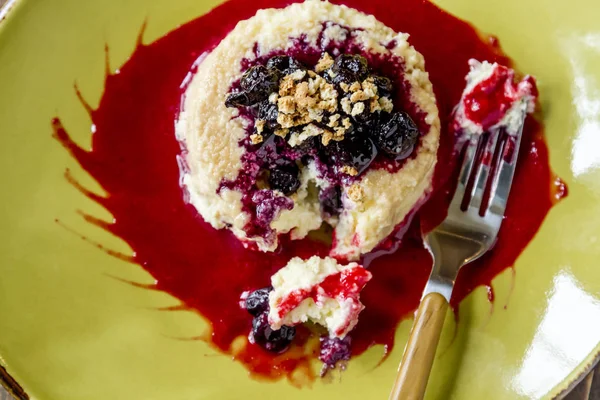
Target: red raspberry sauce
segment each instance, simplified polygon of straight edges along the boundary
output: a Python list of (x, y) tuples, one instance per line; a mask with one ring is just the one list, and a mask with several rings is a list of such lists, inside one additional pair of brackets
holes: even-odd
[[(106, 197), (93, 194), (76, 184), (83, 193), (105, 207), (114, 217), (114, 222), (106, 222), (87, 216), (87, 220), (123, 239), (134, 251), (131, 260), (154, 276), (157, 284), (146, 287), (169, 293), (182, 301), (179, 309), (195, 310), (211, 323), (211, 332), (198, 332), (198, 337), (246, 366), (253, 375), (273, 379), (287, 378), (298, 385), (315, 376), (310, 364), (319, 354), (306, 355), (303, 348), (316, 339), (300, 329), (292, 347), (281, 355), (270, 354), (254, 345), (230, 347), (235, 338), (248, 336), (251, 318), (238, 304), (241, 292), (267, 286), (271, 275), (295, 256), (327, 255), (329, 246), (310, 240), (283, 243), (283, 249), (270, 255), (247, 250), (226, 230), (215, 231), (201, 219), (193, 207), (185, 203), (179, 183), (179, 170), (176, 157), (181, 151), (174, 135), (174, 121), (180, 102), (180, 84), (199, 55), (215, 46), (239, 20), (251, 17), (259, 8), (284, 7), (289, 0), (231, 0), (203, 16), (178, 28), (156, 42), (146, 45), (139, 44), (130, 58), (115, 74), (107, 74), (104, 93), (97, 109), (87, 108), (95, 128), (89, 151), (74, 143), (57, 118), (53, 122), (55, 137), (107, 193)], [(360, 296), (365, 308), (353, 333), (353, 355), (359, 355), (372, 345), (383, 345), (386, 353), (394, 346), (394, 332), (400, 320), (410, 316), (417, 306), (431, 267), (431, 258), (420, 240), (420, 226), (428, 230), (444, 218), (452, 188), (454, 135), (444, 128), (434, 182), (434, 194), (417, 215), (401, 231), (407, 231), (402, 240), (392, 238), (361, 262), (374, 276)], [(502, 53), (497, 43), (481, 37), (471, 26), (423, 0), (346, 0), (344, 4), (373, 15), (395, 30), (409, 33), (411, 43), (424, 55), (437, 98), (443, 128), (450, 125), (452, 109), (460, 99), (470, 57), (511, 66), (511, 61)], [(530, 117), (526, 123), (513, 190), (497, 246), (483, 258), (461, 270), (451, 303), (455, 306), (478, 285), (489, 285), (494, 276), (510, 267), (535, 234), (551, 207), (567, 189), (551, 172), (541, 124)]]

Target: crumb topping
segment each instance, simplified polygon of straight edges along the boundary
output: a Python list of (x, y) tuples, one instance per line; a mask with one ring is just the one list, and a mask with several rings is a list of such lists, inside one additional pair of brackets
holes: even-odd
[(254, 134), (250, 135), (251, 144), (259, 144), (263, 142), (263, 136), (259, 134)]
[(364, 195), (363, 189), (360, 185), (355, 183), (350, 186), (347, 190), (347, 194), (350, 199), (355, 202), (359, 202), (363, 199)]
[(226, 106), (231, 107), (246, 107), (255, 122), (248, 137), (249, 152), (257, 152), (252, 158), (263, 164), (251, 173), (261, 174), (263, 186), (288, 197), (298, 190), (303, 169), (308, 163), (315, 162), (319, 171), (331, 182), (332, 190), (318, 194), (322, 207), (328, 215), (335, 215), (341, 204), (339, 185), (344, 182), (347, 197), (354, 202), (363, 202), (364, 192), (353, 177), (360, 176), (380, 153), (395, 159), (405, 159), (412, 152), (419, 134), (417, 127), (407, 114), (401, 111), (393, 112), (394, 106), (391, 97), (393, 87), (390, 79), (374, 74), (368, 65), (367, 59), (359, 55), (343, 54), (335, 58), (324, 52), (314, 67), (310, 69), (292, 57), (283, 55), (271, 57), (265, 65), (257, 65), (249, 68), (240, 79), (240, 89), (232, 91), (226, 98)]
[(347, 166), (343, 166), (340, 168), (340, 172), (351, 176), (355, 176), (358, 175), (358, 170), (354, 167)]
[[(320, 136), (321, 142), (324, 146), (328, 146), (332, 141), (342, 141), (346, 133), (353, 125), (350, 118), (342, 116), (358, 117), (366, 113), (391, 112), (393, 108), (392, 100), (385, 96), (380, 96), (378, 88), (371, 76), (361, 81), (357, 80), (351, 83), (341, 82), (338, 87), (330, 81), (334, 59), (326, 52), (321, 57), (313, 70), (296, 70), (283, 75), (276, 92), (271, 93), (268, 98), (270, 104), (276, 104), (278, 113), (276, 121), (282, 128), (275, 131), (276, 135), (285, 137), (289, 131), (293, 131), (288, 140), (290, 146), (295, 147), (301, 144), (310, 137)], [(261, 133), (264, 128), (264, 124), (256, 125), (256, 132)]]

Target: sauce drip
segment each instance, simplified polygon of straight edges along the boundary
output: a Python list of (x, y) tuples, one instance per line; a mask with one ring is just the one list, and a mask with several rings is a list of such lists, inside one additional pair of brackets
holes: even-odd
[[(74, 143), (57, 118), (53, 122), (55, 137), (108, 194), (105, 198), (78, 187), (82, 192), (112, 213), (115, 222), (104, 222), (89, 216), (87, 220), (123, 239), (134, 251), (133, 260), (155, 277), (156, 284), (143, 287), (169, 292), (183, 303), (174, 309), (194, 309), (211, 323), (212, 331), (197, 335), (224, 353), (230, 354), (256, 376), (274, 379), (287, 378), (298, 385), (315, 377), (309, 362), (318, 355), (308, 333), (300, 328), (294, 344), (287, 352), (275, 356), (256, 346), (234, 340), (248, 335), (252, 318), (238, 306), (240, 293), (269, 285), (270, 276), (294, 257), (327, 256), (328, 246), (315, 241), (282, 241), (281, 250), (270, 254), (247, 250), (226, 230), (216, 231), (203, 221), (192, 206), (185, 204), (179, 182), (179, 170), (176, 157), (181, 150), (174, 136), (174, 121), (180, 102), (180, 84), (201, 53), (211, 49), (239, 20), (251, 17), (259, 8), (284, 7), (289, 0), (232, 0), (147, 46), (140, 43), (118, 74), (107, 74), (104, 93), (97, 109), (87, 108), (96, 130), (91, 139), (93, 148), (88, 152)], [(443, 219), (451, 194), (454, 138), (448, 130), (443, 129), (438, 164), (434, 179), (434, 193), (418, 214), (405, 224), (397, 236), (393, 236), (362, 261), (374, 276), (362, 293), (361, 300), (366, 307), (352, 336), (354, 356), (374, 345), (379, 344), (391, 351), (396, 325), (415, 310), (431, 268), (431, 258), (420, 239), (420, 229), (430, 229)], [(411, 43), (424, 55), (437, 98), (442, 126), (449, 126), (451, 113), (462, 92), (469, 58), (512, 65), (494, 40), (483, 40), (471, 26), (423, 0), (392, 2), (385, 0), (345, 0), (344, 4), (373, 15), (395, 30), (409, 33)], [(512, 265), (536, 232), (552, 205), (566, 190), (551, 173), (541, 124), (529, 117), (526, 124), (512, 193), (498, 242), (493, 250), (460, 272), (451, 304), (455, 306), (478, 285), (490, 285), (493, 277)]]

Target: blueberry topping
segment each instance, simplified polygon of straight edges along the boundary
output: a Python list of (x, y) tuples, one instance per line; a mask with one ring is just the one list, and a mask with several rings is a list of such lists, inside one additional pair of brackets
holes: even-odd
[(271, 286), (267, 288), (259, 289), (252, 292), (247, 297), (245, 302), (245, 306), (247, 311), (254, 316), (256, 316), (266, 311), (268, 311), (269, 307), (269, 294), (272, 289)]
[(333, 82), (337, 84), (342, 83), (350, 84), (356, 81), (362, 82), (367, 76), (369, 72), (368, 64), (366, 59), (359, 55), (342, 54), (336, 58), (331, 69), (334, 74)]
[(378, 93), (380, 97), (390, 96), (392, 92), (393, 88), (391, 80), (385, 77), (379, 76), (373, 76), (373, 80), (375, 85), (378, 89)]
[(270, 168), (276, 165), (281, 162), (285, 162), (281, 156), (285, 148), (286, 144), (284, 139), (280, 137), (275, 135), (271, 135), (263, 142), (255, 153), (257, 158), (261, 163), (263, 167)]
[(245, 72), (240, 81), (241, 91), (228, 95), (225, 103), (227, 107), (246, 106), (250, 106), (267, 99), (271, 93), (278, 89), (280, 74), (278, 70), (270, 70), (260, 64), (251, 68)]
[(267, 350), (276, 353), (280, 353), (284, 351), (288, 348), (295, 336), (296, 328), (283, 325), (279, 330), (273, 330), (268, 323), (268, 312), (263, 312), (253, 318), (251, 335), (255, 342)]
[(356, 168), (359, 175), (368, 167), (377, 155), (377, 149), (371, 139), (356, 129), (350, 133), (346, 133), (345, 139), (342, 141), (330, 143), (327, 148), (327, 152), (333, 164), (339, 167), (348, 166)]
[(399, 159), (407, 158), (411, 154), (419, 136), (419, 130), (408, 114), (401, 112), (397, 112), (392, 115), (390, 119), (383, 123), (380, 127), (379, 131), (376, 133), (375, 138), (379, 148), (389, 155)]
[(247, 70), (243, 75), (240, 81), (240, 85), (243, 90), (250, 92), (264, 92), (267, 96), (272, 92), (277, 91), (280, 75), (276, 70), (270, 70), (264, 66), (258, 65)]
[(300, 69), (305, 71), (306, 67), (304, 65), (292, 57), (288, 56), (281, 55), (279, 56), (275, 56), (269, 59), (267, 63), (267, 68), (271, 69), (275, 69), (288, 74)]
[(352, 118), (358, 125), (355, 127), (359, 130), (366, 132), (368, 132), (378, 128), (381, 123), (382, 116), (382, 112), (375, 112), (371, 113), (366, 108), (363, 112), (352, 117)]
[(228, 95), (225, 102), (226, 107), (230, 107), (249, 106), (255, 104), (256, 100), (254, 96), (247, 92), (241, 91), (243, 92), (233, 92)]
[(266, 329), (270, 327), (268, 321), (268, 312), (262, 312), (255, 316), (252, 320), (252, 326), (251, 335), (255, 342), (260, 344), (264, 343), (265, 333)]
[(285, 69), (289, 68), (289, 64), (290, 56), (280, 55), (279, 56), (275, 56), (269, 59), (266, 64), (267, 68), (272, 69), (276, 69), (280, 71), (284, 71)]
[(265, 120), (267, 124), (270, 129), (275, 129), (277, 126), (278, 109), (276, 104), (269, 103), (268, 101), (262, 101), (258, 106), (257, 119), (261, 120)]
[(343, 339), (338, 338), (322, 337), (320, 339), (321, 347), (320, 349), (319, 360), (323, 362), (327, 368), (334, 368), (339, 361), (346, 361), (350, 359), (351, 355), (351, 338), (347, 336)]
[(288, 196), (292, 194), (297, 191), (300, 186), (300, 180), (298, 179), (299, 171), (298, 167), (294, 164), (280, 167), (271, 170), (269, 178), (269, 184), (271, 189), (278, 190)]
[[(334, 58), (328, 53), (323, 53), (314, 69), (309, 69), (292, 56), (276, 55), (248, 69), (226, 98), (226, 106), (239, 108), (239, 121), (248, 133), (240, 142), (245, 149), (242, 159), (243, 166), (236, 180), (222, 183), (221, 187), (233, 188), (242, 193), (243, 211), (251, 215), (243, 229), (249, 237), (262, 237), (266, 244), (277, 240), (277, 232), (270, 224), (284, 210), (292, 210), (295, 204), (289, 196), (299, 191), (303, 167), (315, 166), (319, 184), (308, 182), (308, 191), (311, 201), (318, 196), (322, 216), (326, 220), (339, 214), (343, 208), (341, 187), (356, 183), (376, 158), (388, 157), (393, 160), (402, 160), (408, 157), (416, 146), (419, 136), (419, 129), (405, 112), (391, 112), (399, 107), (392, 103), (396, 89), (389, 78), (372, 73), (365, 57), (353, 54), (342, 54)], [(265, 311), (260, 300), (269, 294), (258, 291), (247, 301), (249, 310), (255, 317)], [(375, 162), (375, 167), (400, 168), (402, 163), (392, 164)], [(287, 76), (298, 70), (307, 72), (302, 76)]]

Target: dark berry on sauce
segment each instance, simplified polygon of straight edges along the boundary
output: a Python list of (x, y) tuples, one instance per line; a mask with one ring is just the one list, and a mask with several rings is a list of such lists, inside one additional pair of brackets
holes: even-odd
[(351, 338), (347, 336), (343, 339), (338, 338), (322, 337), (320, 339), (320, 344), (321, 344), (319, 356), (319, 360), (323, 362), (327, 368), (334, 368), (339, 361), (346, 361), (350, 359), (351, 355)]
[(306, 68), (304, 65), (294, 58), (289, 56), (279, 55), (281, 56), (275, 56), (269, 59), (267, 63), (267, 68), (271, 69), (275, 69), (288, 74), (300, 69), (301, 70), (305, 70)]
[[(312, 157), (316, 155), (318, 151), (318, 146), (317, 142), (319, 142), (318, 138), (312, 137), (308, 138), (301, 143), (293, 147), (290, 146), (284, 153), (285, 156), (294, 161), (301, 160), (303, 165), (308, 164), (309, 160), (307, 157)], [(295, 130), (297, 132), (299, 131), (292, 128), (290, 131), (292, 134)]]
[(268, 320), (268, 312), (262, 312), (255, 316), (252, 320), (252, 327), (251, 334), (256, 343), (260, 343), (260, 342), (264, 341), (265, 331), (269, 327)]
[(269, 294), (272, 289), (271, 286), (267, 288), (259, 289), (254, 291), (250, 293), (246, 299), (245, 303), (245, 307), (248, 312), (254, 316), (256, 316), (261, 313), (269, 310)]
[(253, 318), (251, 335), (255, 343), (271, 352), (280, 353), (284, 351), (288, 348), (295, 336), (296, 328), (283, 325), (279, 330), (273, 330), (268, 323), (268, 312), (263, 312)]
[(297, 191), (300, 186), (300, 181), (298, 177), (299, 173), (298, 167), (294, 164), (293, 165), (278, 167), (271, 170), (269, 178), (269, 184), (271, 189), (278, 190), (288, 196), (292, 194)]
[(280, 75), (277, 71), (271, 70), (261, 65), (256, 65), (247, 70), (243, 75), (240, 81), (240, 85), (243, 90), (251, 92), (256, 91), (263, 90), (269, 93), (277, 91)]
[(345, 83), (350, 84), (356, 81), (360, 82), (366, 78), (369, 72), (367, 61), (365, 58), (359, 55), (342, 54), (336, 58), (331, 69), (334, 75), (333, 80), (334, 83)]
[(367, 133), (378, 128), (381, 123), (382, 115), (380, 111), (371, 113), (366, 108), (363, 112), (352, 117), (353, 121), (357, 123), (356, 129)]
[(289, 67), (289, 56), (282, 55), (278, 55), (273, 57), (268, 60), (266, 66), (270, 69), (276, 69), (280, 71), (283, 71)]
[(378, 90), (378, 95), (381, 97), (389, 96), (392, 94), (393, 88), (391, 80), (385, 77), (379, 76), (373, 76), (373, 79), (374, 83)]
[(368, 137), (357, 130), (353, 130), (352, 132), (346, 133), (345, 139), (339, 142), (335, 141), (329, 144), (327, 148), (327, 152), (332, 163), (339, 168), (346, 166), (355, 167), (359, 175), (366, 170), (377, 155), (377, 149), (372, 140)]
[(241, 91), (229, 94), (226, 99), (225, 103), (227, 107), (246, 106), (251, 106), (267, 99), (271, 93), (278, 90), (280, 75), (279, 71), (273, 69), (270, 70), (260, 64), (247, 70), (242, 77), (240, 81)]
[(229, 94), (226, 98), (225, 103), (226, 107), (230, 107), (249, 106), (254, 104), (255, 97), (244, 91), (239, 92), (234, 92)]
[(274, 129), (278, 126), (277, 122), (278, 112), (278, 108), (276, 104), (270, 103), (267, 101), (262, 101), (258, 106), (257, 118), (260, 120), (265, 120), (269, 128)]
[(375, 139), (379, 148), (387, 154), (397, 159), (402, 159), (407, 157), (411, 154), (414, 147), (419, 136), (419, 131), (416, 125), (408, 115), (404, 112), (395, 112), (391, 118), (382, 124), (378, 132), (376, 132)]

